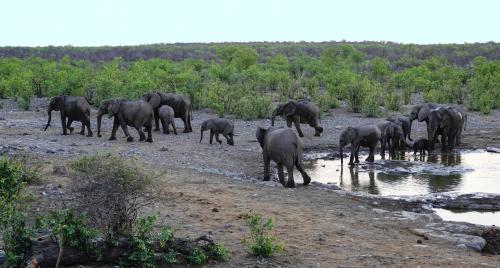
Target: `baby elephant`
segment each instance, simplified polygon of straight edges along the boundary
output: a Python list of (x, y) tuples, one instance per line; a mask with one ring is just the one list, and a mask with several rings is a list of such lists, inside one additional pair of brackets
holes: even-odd
[(159, 108), (159, 116), (162, 126), (164, 135), (165, 134), (170, 134), (169, 127), (170, 123), (172, 125), (173, 131), (176, 136), (177, 134), (174, 116), (174, 111), (171, 107), (167, 105), (164, 105)]
[(234, 132), (233, 134), (234, 128), (234, 123), (226, 119), (218, 118), (212, 118), (214, 119), (209, 119), (203, 122), (201, 126), (201, 131), (200, 143), (202, 142), (203, 136), (203, 132), (210, 129), (210, 144), (212, 144), (214, 135), (217, 142), (220, 144), (223, 142), (219, 139), (219, 134), (222, 134), (226, 138), (228, 145), (234, 145), (234, 139), (233, 141)]
[[(270, 161), (273, 160), (277, 165), (279, 181), (287, 188), (291, 188), (295, 186), (293, 175), (293, 169), (295, 165), (303, 177), (303, 184), (306, 185), (310, 184), (311, 179), (302, 167), (303, 158), (302, 151), (302, 144), (299, 138), (295, 132), (289, 128), (276, 128), (270, 127), (268, 128), (258, 127), (256, 133), (256, 137), (263, 151), (264, 169), (264, 181), (268, 181), (270, 178)], [(285, 166), (288, 173), (288, 180), (285, 185), (283, 166)]]
[(421, 154), (419, 155), (425, 155), (426, 150), (430, 155), (429, 151), (430, 145), (430, 144), (428, 140), (424, 138), (421, 138), (416, 141), (415, 141), (413, 145), (414, 155), (418, 152), (417, 151)]

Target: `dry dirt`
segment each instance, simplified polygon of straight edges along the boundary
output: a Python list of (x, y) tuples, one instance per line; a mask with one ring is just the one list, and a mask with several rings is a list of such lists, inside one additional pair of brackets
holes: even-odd
[[(108, 141), (112, 121), (107, 118), (102, 138), (90, 138), (77, 134), (80, 124), (76, 123), (75, 133), (63, 137), (58, 116), (54, 114), (52, 126), (45, 133), (42, 128), (47, 117), (45, 111), (20, 111), (6, 108), (0, 111), (0, 131), (1, 149), (14, 153), (27, 153), (44, 163), (43, 180), (40, 184), (30, 186), (36, 197), (31, 211), (41, 211), (60, 206), (58, 196), (72, 195), (68, 188), (72, 179), (52, 173), (52, 167), (66, 164), (82, 155), (91, 155), (97, 152), (110, 152), (127, 157), (135, 157), (150, 171), (160, 175), (156, 178), (157, 187), (161, 191), (160, 200), (148, 211), (160, 213), (160, 225), (175, 226), (179, 235), (198, 235), (207, 233), (230, 249), (231, 258), (228, 262), (208, 265), (215, 267), (365, 267), (369, 266), (420, 267), (451, 266), (455, 267), (500, 266), (500, 256), (494, 256), (460, 248), (439, 239), (423, 240), (409, 230), (420, 227), (421, 222), (380, 216), (373, 208), (394, 209), (398, 207), (375, 206), (346, 193), (332, 191), (316, 186), (302, 187), (300, 175), (296, 172), (298, 187), (294, 189), (284, 189), (275, 182), (263, 183), (259, 181), (263, 169), (260, 148), (254, 137), (255, 126), (267, 124), (269, 120), (244, 121), (235, 119), (235, 146), (214, 144), (210, 145), (206, 134), (203, 143), (199, 144), (199, 127), (202, 121), (216, 115), (204, 111), (194, 112), (193, 134), (165, 135), (155, 131), (152, 144), (135, 141), (127, 144), (122, 131), (117, 132), (118, 141)], [(275, 219), (275, 233), (285, 247), (285, 251), (268, 260), (256, 260), (240, 242), (247, 232), (243, 218), (250, 210)], [(322, 124), (325, 130), (321, 138), (313, 137), (313, 130), (303, 124), (303, 130), (306, 136), (303, 141), (306, 148), (334, 148), (342, 128), (349, 125), (356, 125), (383, 120), (366, 118), (339, 109), (331, 110), (330, 115), (322, 117)], [(464, 148), (483, 148), (487, 146), (500, 147), (500, 111), (496, 110), (487, 116), (469, 112), (469, 123), (464, 135)], [(424, 136), (424, 123), (414, 125), (413, 137)], [(134, 129), (130, 131), (133, 136), (138, 136)], [(95, 129), (95, 113), (92, 122)], [(178, 126), (182, 129), (182, 123), (177, 121)], [(276, 124), (284, 125), (282, 120)]]

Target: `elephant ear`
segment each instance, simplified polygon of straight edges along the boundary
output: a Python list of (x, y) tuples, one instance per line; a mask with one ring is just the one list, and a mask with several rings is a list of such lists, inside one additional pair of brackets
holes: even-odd
[(284, 105), (283, 110), (283, 115), (287, 117), (290, 116), (294, 115), (296, 111), (296, 104), (293, 102), (288, 102), (288, 103)]
[(120, 102), (117, 100), (113, 100), (108, 103), (108, 107), (107, 109), (110, 116), (114, 115), (118, 113), (120, 108)]
[(418, 121), (421, 122), (427, 119), (429, 115), (430, 111), (430, 109), (427, 105), (423, 105), (420, 109), (418, 113)]

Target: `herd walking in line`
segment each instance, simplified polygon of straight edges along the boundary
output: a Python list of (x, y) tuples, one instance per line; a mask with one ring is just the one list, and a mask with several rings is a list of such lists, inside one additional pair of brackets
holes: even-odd
[[(460, 145), (462, 132), (467, 126), (467, 115), (464, 109), (457, 105), (448, 105), (431, 103), (412, 106), (408, 117), (391, 117), (372, 125), (349, 126), (342, 130), (339, 139), (339, 150), (341, 162), (343, 166), (343, 148), (350, 144), (351, 151), (348, 165), (352, 166), (359, 162), (359, 151), (361, 147), (366, 147), (370, 150), (366, 162), (373, 162), (376, 148), (380, 142), (380, 156), (384, 158), (387, 149), (390, 156), (395, 156), (397, 151), (404, 152), (406, 148), (413, 149), (414, 154), (424, 155), (434, 150), (434, 144), (440, 140), (442, 151), (450, 150)], [(307, 100), (290, 100), (285, 103), (278, 104), (272, 114), (270, 127), (257, 126), (256, 137), (262, 149), (264, 165), (264, 180), (270, 180), (270, 161), (274, 161), (277, 166), (279, 182), (286, 187), (295, 187), (293, 172), (294, 166), (301, 173), (304, 185), (310, 184), (311, 179), (302, 166), (303, 160), (303, 147), (300, 137), (304, 137), (300, 124), (307, 124), (315, 130), (314, 136), (320, 136), (324, 129), (320, 125), (320, 110), (315, 104)], [(141, 99), (134, 101), (116, 98), (102, 101), (97, 112), (97, 136), (101, 137), (102, 116), (106, 114), (114, 120), (110, 140), (116, 140), (116, 133), (120, 127), (130, 143), (133, 139), (128, 130), (128, 126), (135, 128), (139, 135), (139, 141), (153, 142), (153, 129), (159, 131), (161, 122), (163, 133), (170, 134), (170, 125), (177, 136), (175, 118), (180, 118), (184, 125), (184, 133), (194, 132), (191, 125), (192, 115), (192, 106), (189, 98), (178, 94), (155, 92), (150, 92), (143, 95)], [(87, 137), (92, 137), (89, 102), (84, 97), (62, 96), (52, 98), (47, 109), (48, 119), (45, 130), (50, 126), (52, 111), (59, 111), (64, 136), (73, 132), (72, 122), (77, 121), (82, 123), (80, 134), (84, 135), (87, 128)], [(221, 145), (220, 134), (224, 137), (229, 145), (234, 145), (234, 123), (228, 119), (214, 118), (202, 122), (200, 132), (200, 144), (203, 139), (203, 132), (210, 130), (210, 145), (214, 139)], [(415, 142), (411, 137), (412, 122), (416, 120), (427, 123), (427, 138), (418, 138)], [(286, 120), (287, 129), (274, 127), (276, 115)], [(285, 183), (284, 168), (286, 168), (288, 179)], [(291, 129), (294, 123), (297, 133)]]

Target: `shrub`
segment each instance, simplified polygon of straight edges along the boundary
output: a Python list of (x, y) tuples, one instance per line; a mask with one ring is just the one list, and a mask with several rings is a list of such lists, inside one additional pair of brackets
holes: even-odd
[(283, 246), (279, 243), (276, 242), (276, 236), (268, 234), (273, 230), (273, 220), (271, 219), (264, 220), (260, 214), (255, 213), (251, 213), (246, 219), (245, 221), (250, 230), (250, 236), (251, 240), (249, 243), (244, 237), (243, 242), (248, 245), (251, 251), (254, 256), (270, 257), (279, 252), (283, 250)]
[(244, 96), (237, 101), (234, 106), (230, 111), (237, 116), (246, 120), (260, 118), (264, 118), (270, 115), (271, 108), (271, 101), (268, 97), (264, 96), (258, 96), (248, 94), (248, 95)]
[(131, 233), (140, 209), (152, 202), (152, 195), (150, 187), (151, 180), (136, 163), (125, 161), (118, 157), (109, 154), (87, 157), (83, 157), (71, 165), (75, 171), (73, 183), (76, 204), (73, 204), (77, 210), (86, 214), (89, 219), (89, 223), (98, 228), (105, 233), (107, 239), (112, 240), (117, 237)]
[(211, 255), (215, 260), (222, 261), (227, 261), (229, 258), (229, 253), (227, 249), (222, 245), (218, 243), (215, 243), (211, 245), (208, 248)]
[(198, 248), (194, 248), (187, 257), (187, 261), (191, 264), (196, 265), (200, 265), (205, 264), (208, 258), (207, 257), (202, 249)]

